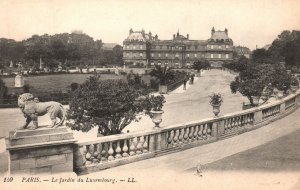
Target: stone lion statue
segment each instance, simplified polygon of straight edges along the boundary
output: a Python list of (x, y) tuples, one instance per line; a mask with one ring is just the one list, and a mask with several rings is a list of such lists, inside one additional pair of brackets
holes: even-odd
[[(42, 116), (48, 113), (50, 114), (51, 123), (48, 127), (52, 128), (56, 128), (62, 125), (65, 119), (65, 111), (63, 107), (60, 103), (52, 101), (46, 102), (39, 102), (37, 98), (35, 98), (32, 94), (28, 93), (23, 93), (25, 94), (20, 95), (18, 99), (18, 105), (21, 110), (25, 116), (26, 120), (25, 124), (19, 129), (26, 129), (31, 121), (33, 122), (33, 127), (29, 129), (37, 129), (38, 127), (38, 116)], [(59, 120), (61, 121), (57, 122), (57, 118), (61, 119)]]

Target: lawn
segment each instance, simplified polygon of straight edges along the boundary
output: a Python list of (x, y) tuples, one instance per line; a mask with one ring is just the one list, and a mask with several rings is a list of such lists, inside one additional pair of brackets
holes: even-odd
[[(92, 74), (55, 74), (53, 75), (33, 76), (25, 77), (25, 84), (29, 84), (30, 86), (30, 92), (34, 94), (41, 94), (55, 92), (61, 91), (62, 92), (66, 92), (69, 87), (71, 83), (82, 83), (90, 76), (92, 76)], [(9, 90), (9, 93), (19, 92), (23, 90), (22, 89), (14, 87), (14, 78), (4, 78), (4, 81)], [(118, 75), (110, 74), (101, 74), (101, 75), (100, 79), (104, 80), (111, 79), (123, 79), (127, 76), (122, 75), (116, 76)]]

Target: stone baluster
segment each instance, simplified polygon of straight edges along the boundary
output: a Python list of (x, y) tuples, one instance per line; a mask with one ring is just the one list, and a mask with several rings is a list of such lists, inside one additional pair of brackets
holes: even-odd
[(136, 150), (137, 148), (136, 153), (138, 154), (142, 154), (142, 150), (143, 146), (142, 148), (143, 141), (142, 143), (143, 140), (142, 137), (138, 137), (137, 139), (137, 143)]
[(174, 132), (175, 131), (171, 130), (169, 131), (168, 132), (168, 138), (167, 143), (168, 141), (168, 147), (172, 147), (172, 144), (174, 136)]
[(117, 141), (117, 146), (115, 150), (116, 153), (115, 158), (121, 158), (122, 157), (121, 152), (120, 141)]
[(203, 123), (202, 125), (201, 123), (200, 128), (198, 132), (198, 140), (203, 139)]
[(144, 141), (142, 148), (143, 146), (143, 153), (147, 153), (148, 151), (148, 136), (144, 136), (143, 138), (145, 138)]
[(174, 134), (175, 132), (173, 140), (173, 145), (176, 146), (180, 143), (178, 142), (179, 136), (179, 129), (175, 129), (175, 130)]
[(137, 138), (132, 138), (130, 141), (130, 153), (129, 151), (130, 156), (132, 156), (136, 154), (135, 152), (136, 150), (136, 146), (135, 139)]
[(184, 143), (187, 143), (188, 141), (188, 136), (189, 138), (188, 134), (189, 136), (189, 131), (188, 127), (185, 128), (184, 139)]
[(113, 143), (114, 142), (110, 142), (109, 144), (109, 148), (108, 152), (109, 156), (108, 157), (108, 161), (111, 161), (115, 159), (113, 155), (114, 154)]
[(94, 160), (93, 158), (93, 163), (99, 162), (101, 155), (100, 154), (100, 150), (98, 142), (97, 144), (94, 144), (94, 150), (95, 150), (93, 154)]
[(193, 140), (194, 127), (192, 126), (190, 127), (189, 128), (189, 142), (192, 142)]
[(207, 124), (204, 124), (204, 126), (203, 133), (202, 133), (205, 140), (207, 137)]
[(224, 133), (226, 134), (228, 131), (228, 119), (224, 119)]
[(127, 143), (128, 143), (128, 139), (124, 139), (123, 143), (124, 141), (124, 144), (122, 148), (123, 153), (122, 154), (123, 157), (128, 157), (129, 156), (128, 151), (129, 149)]
[(194, 127), (193, 140), (196, 141), (197, 141), (197, 137), (199, 129), (199, 125), (197, 125)]
[(238, 116), (238, 127), (241, 127), (242, 125), (242, 116)]
[(211, 136), (211, 128), (210, 124), (207, 124), (207, 135), (210, 136)]
[(107, 143), (102, 143), (101, 159), (101, 162), (106, 161), (107, 161), (108, 148), (107, 144), (108, 145)]
[(184, 129), (179, 129), (179, 144), (182, 144), (184, 140)]
[(91, 160), (92, 155), (91, 155), (90, 151), (90, 147), (89, 149), (90, 145), (86, 145), (86, 156), (85, 154), (86, 161), (86, 165), (88, 165), (92, 163)]

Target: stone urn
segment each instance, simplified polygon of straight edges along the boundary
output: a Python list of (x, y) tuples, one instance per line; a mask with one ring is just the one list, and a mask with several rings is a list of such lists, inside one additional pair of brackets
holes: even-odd
[(211, 106), (213, 107), (213, 112), (216, 117), (217, 117), (220, 112), (220, 110), (221, 104), (216, 104)]
[(259, 105), (260, 96), (252, 96), (253, 103), (255, 106)]
[(167, 94), (168, 89), (167, 91), (167, 85), (159, 85), (159, 93), (162, 94)]
[(151, 112), (152, 116), (152, 120), (155, 125), (155, 128), (160, 128), (159, 124), (162, 122), (162, 114), (165, 112), (161, 110), (159, 111), (154, 111), (152, 110)]
[(292, 86), (290, 87), (292, 92), (295, 93), (297, 91), (298, 87), (299, 86)]
[(284, 91), (282, 90), (278, 90), (276, 96), (279, 100), (280, 99), (283, 98), (284, 94)]

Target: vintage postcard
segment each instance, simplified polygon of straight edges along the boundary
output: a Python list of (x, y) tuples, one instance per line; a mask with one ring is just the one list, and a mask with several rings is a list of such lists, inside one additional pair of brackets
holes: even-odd
[(300, 85), (300, 2), (296, 0), (254, 0), (250, 1), (236, 0), (114, 0), (0, 0), (0, 189), (46, 189), (147, 189), (263, 190), (300, 190)]

